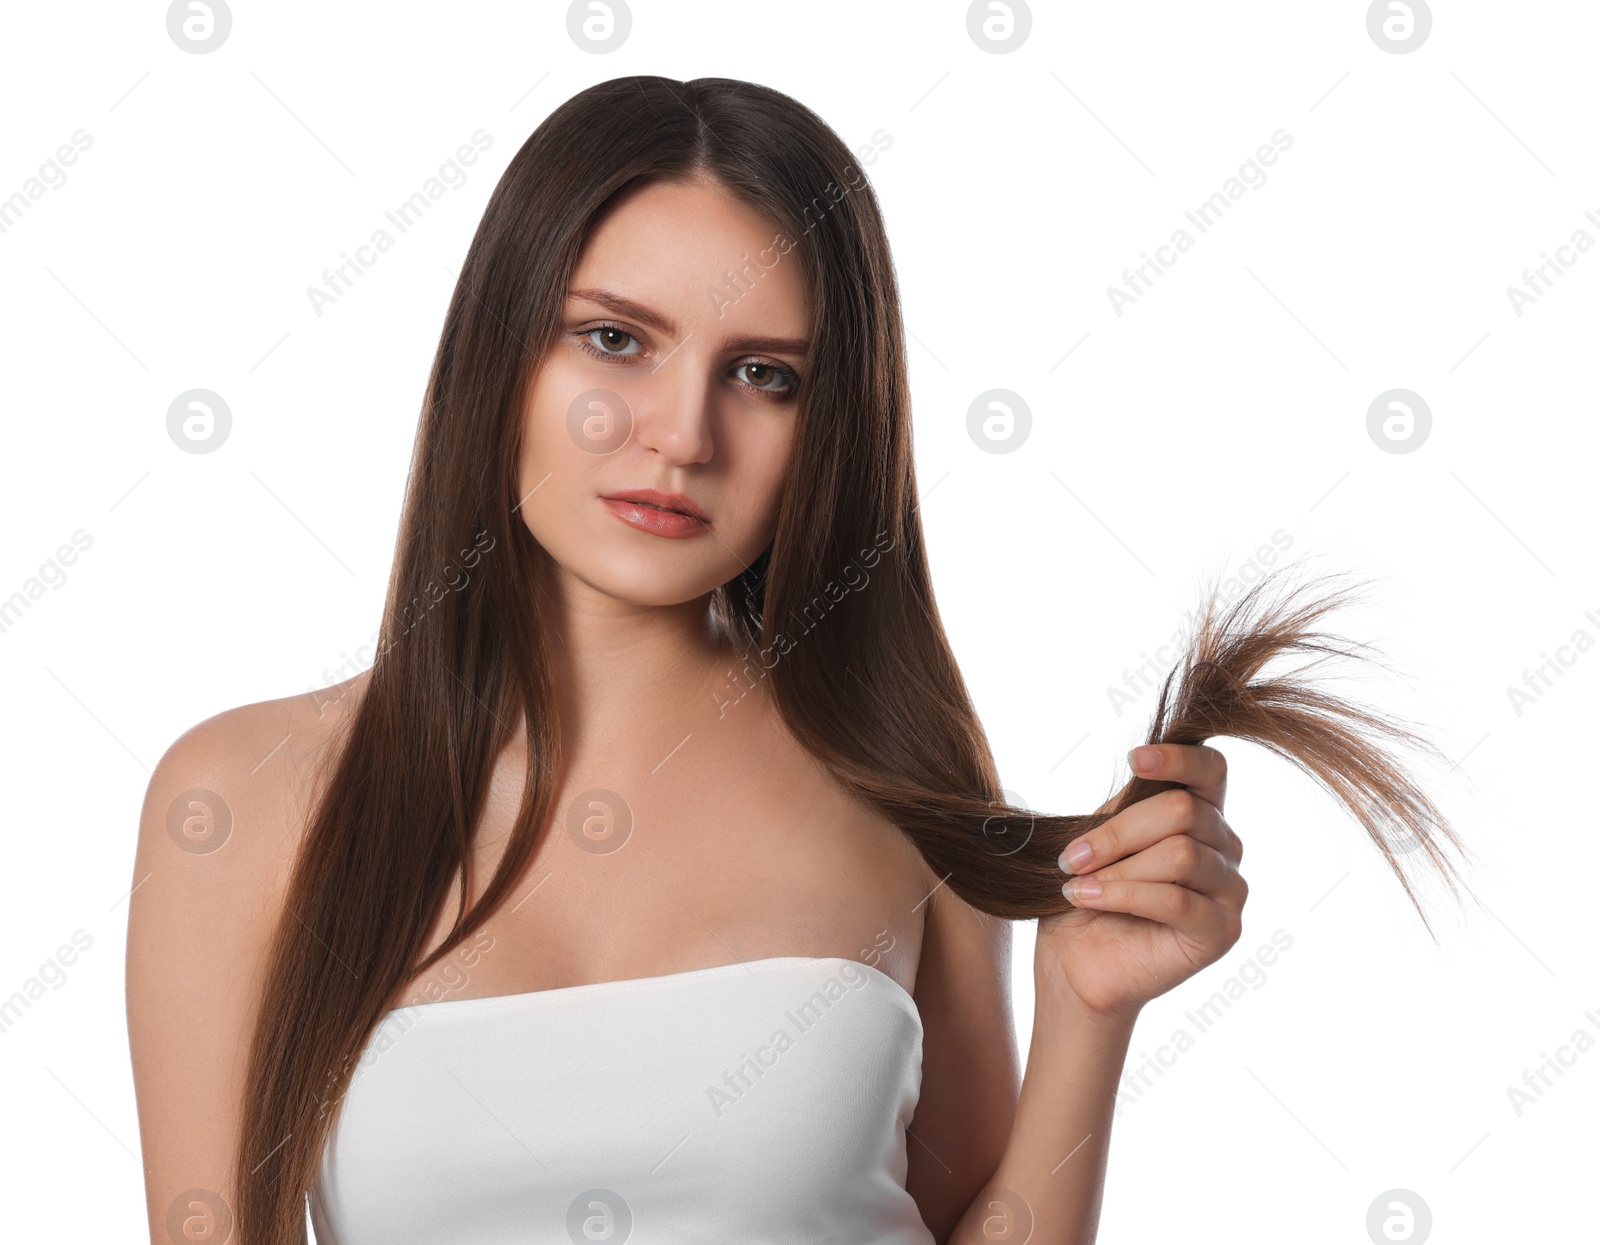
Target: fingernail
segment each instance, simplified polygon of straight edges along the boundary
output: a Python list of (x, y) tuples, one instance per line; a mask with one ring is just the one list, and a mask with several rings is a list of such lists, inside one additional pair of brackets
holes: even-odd
[(1158, 748), (1147, 746), (1140, 746), (1131, 750), (1129, 754), (1129, 760), (1132, 767), (1136, 772), (1143, 773), (1154, 772), (1160, 766), (1162, 755)]
[(1072, 844), (1065, 852), (1066, 867), (1069, 872), (1077, 873), (1082, 872), (1084, 868), (1092, 858), (1093, 854), (1092, 846), (1080, 839)]
[(1074, 878), (1067, 883), (1068, 891), (1068, 898), (1075, 902), (1081, 899), (1093, 899), (1100, 896), (1103, 888), (1100, 882), (1092, 879)]

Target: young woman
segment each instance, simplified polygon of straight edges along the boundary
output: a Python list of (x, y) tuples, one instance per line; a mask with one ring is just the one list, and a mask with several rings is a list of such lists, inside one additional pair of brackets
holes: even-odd
[[(1223, 955), (1240, 935), (1241, 843), (1223, 816), (1226, 764), (1203, 739), (1229, 733), (1273, 747), (1318, 775), (1396, 861), (1382, 828), (1391, 812), (1443, 870), (1443, 819), (1364, 736), (1393, 729), (1291, 678), (1257, 679), (1268, 657), (1330, 647), (1310, 626), (1330, 603), (1294, 599), (1256, 618), (1259, 593), (1203, 624), (1121, 795), (1088, 817), (1038, 815), (1004, 805), (992, 756), (939, 623), (918, 515), (900, 309), (880, 212), (849, 151), (815, 115), (774, 90), (734, 80), (633, 77), (597, 84), (556, 109), (517, 153), (490, 200), (452, 299), (426, 394), (378, 652), (369, 671), (321, 693), (234, 708), (173, 743), (152, 779), (143, 814), (129, 929), (128, 1000), (153, 1240), (303, 1241), (307, 1201), (322, 1245), (535, 1241), (1086, 1242), (1094, 1238), (1116, 1084), (1140, 1007)], [(1038, 917), (1035, 1023), (1021, 1077), (1009, 995), (1010, 920)]]

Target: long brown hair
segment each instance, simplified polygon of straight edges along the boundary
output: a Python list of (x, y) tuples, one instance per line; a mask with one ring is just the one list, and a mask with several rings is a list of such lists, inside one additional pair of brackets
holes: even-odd
[[(707, 176), (775, 222), (803, 266), (811, 300), (815, 382), (803, 401), (773, 542), (746, 570), (711, 594), (711, 614), (749, 665), (738, 678), (766, 678), (788, 728), (845, 786), (898, 825), (955, 893), (984, 912), (1019, 920), (1066, 910), (1058, 857), (1072, 839), (1111, 815), (1049, 816), (1005, 805), (992, 753), (938, 618), (917, 505), (904, 344), (897, 287), (880, 209), (850, 151), (819, 117), (779, 91), (734, 79), (637, 76), (597, 83), (556, 108), (517, 152), (491, 196), (453, 292), (425, 394), (376, 658), (311, 815), (267, 959), (234, 1166), (241, 1245), (304, 1242), (304, 1199), (354, 1065), (396, 991), (471, 936), (505, 900), (554, 812), (561, 738), (537, 574), (543, 553), (516, 512), (523, 395), (556, 336), (569, 279), (588, 231), (623, 192), (654, 180)], [(1367, 735), (1383, 724), (1293, 678), (1257, 678), (1268, 657), (1323, 642), (1309, 628), (1328, 601), (1262, 613), (1260, 585), (1229, 613), (1198, 628), (1173, 695), (1163, 690), (1150, 741), (1240, 736), (1279, 751), (1329, 785), (1394, 863), (1383, 810), (1393, 809), (1439, 865), (1435, 833), (1449, 828)], [(527, 773), (515, 829), (487, 891), (467, 910), (467, 860), (494, 760), (524, 727)], [(432, 926), (458, 877), (463, 900), (447, 939), (423, 959)], [(1172, 784), (1135, 780), (1122, 791), (1119, 808)]]

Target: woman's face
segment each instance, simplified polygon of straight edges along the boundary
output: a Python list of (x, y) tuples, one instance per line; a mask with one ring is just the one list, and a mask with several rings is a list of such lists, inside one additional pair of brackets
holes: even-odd
[[(771, 540), (797, 422), (800, 385), (809, 384), (808, 305), (799, 258), (779, 228), (712, 183), (652, 183), (633, 192), (594, 230), (581, 253), (565, 303), (560, 334), (529, 389), (519, 470), (520, 513), (532, 534), (562, 571), (603, 594), (637, 604), (664, 605), (689, 601), (731, 580), (759, 555)], [(648, 499), (701, 517), (651, 509)]]

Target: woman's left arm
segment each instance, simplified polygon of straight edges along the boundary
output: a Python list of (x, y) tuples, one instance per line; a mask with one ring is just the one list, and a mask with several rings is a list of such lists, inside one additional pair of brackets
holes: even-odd
[(1238, 940), (1248, 888), (1238, 870), (1243, 846), (1222, 816), (1227, 764), (1221, 752), (1203, 745), (1154, 745), (1135, 749), (1131, 759), (1155, 758), (1155, 767), (1135, 770), (1141, 776), (1185, 784), (1136, 803), (1076, 841), (1063, 862), (1063, 878), (1072, 875), (1073, 910), (1040, 920), (1035, 957), (1035, 1014), (1027, 1064), (1010, 1134), (998, 1167), (948, 1237), (949, 1245), (991, 1245), (995, 1241), (1029, 1241), (1034, 1245), (1089, 1245), (1095, 1240), (1116, 1094), (1133, 1028), (1142, 1006), (1218, 959)]

